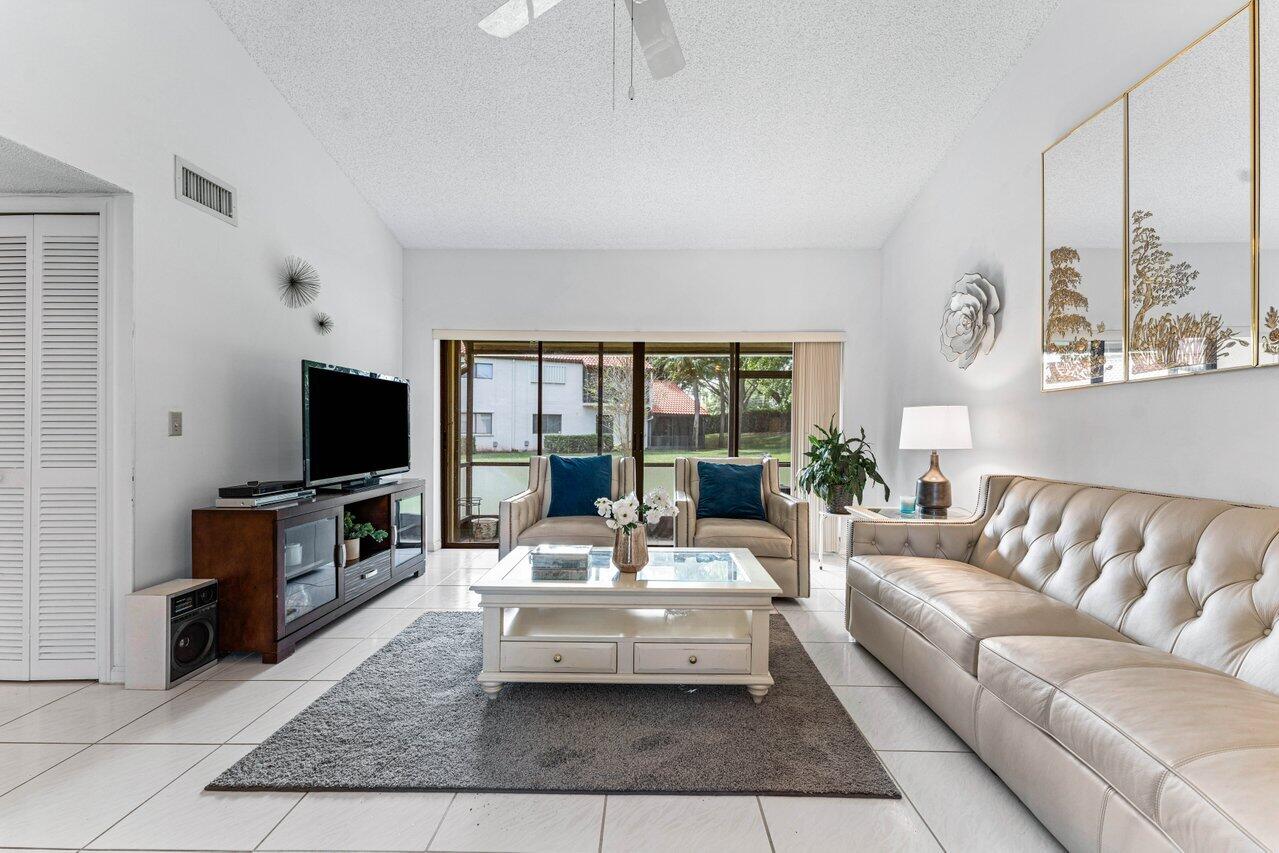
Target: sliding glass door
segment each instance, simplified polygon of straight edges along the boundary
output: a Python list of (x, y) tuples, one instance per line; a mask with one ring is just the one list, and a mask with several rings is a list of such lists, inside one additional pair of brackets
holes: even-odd
[(735, 431), (738, 439), (736, 456), (771, 456), (778, 459), (782, 486), (789, 490), (791, 479), (791, 461), (792, 353), (789, 345), (782, 348), (769, 344), (742, 344), (738, 349), (738, 396), (735, 410), (739, 413)]
[(457, 546), (496, 543), (498, 507), (500, 501), (523, 490), (527, 486), (528, 459), (538, 453), (538, 433), (534, 421), (538, 393), (537, 342), (474, 342), (446, 341), (442, 389), (448, 418), (443, 426), (444, 480), (442, 516), (447, 519), (446, 541)]
[[(673, 489), (675, 457), (773, 456), (782, 464), (782, 483), (790, 483), (790, 391), (791, 349), (790, 344), (443, 341), (442, 411), (452, 414), (443, 427), (442, 446), (445, 545), (459, 546), (495, 545), (499, 501), (526, 489), (528, 457), (553, 453), (567, 456), (605, 453), (635, 457), (640, 489)], [(669, 542), (674, 528), (669, 520), (650, 532), (655, 543)]]
[[(645, 490), (661, 487), (673, 496), (675, 487), (674, 462), (676, 457), (727, 457), (729, 453), (732, 373), (731, 344), (710, 344), (698, 345), (645, 343), (644, 439), (641, 458), (637, 457)], [(673, 520), (666, 519), (651, 533), (653, 542), (662, 543), (673, 541)]]

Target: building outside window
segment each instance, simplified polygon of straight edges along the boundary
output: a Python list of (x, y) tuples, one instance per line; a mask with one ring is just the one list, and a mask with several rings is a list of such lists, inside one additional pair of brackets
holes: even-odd
[(489, 412), (474, 412), (473, 417), (474, 421), (473, 432), (477, 435), (487, 436), (492, 435), (493, 429), (493, 413)]
[[(561, 414), (546, 414), (544, 413), (542, 417), (542, 434), (558, 434), (562, 432), (563, 417)], [(533, 431), (537, 432), (537, 415), (533, 413), (532, 418)]]
[(477, 380), (482, 379), (492, 379), (494, 365), (490, 362), (476, 362), (474, 366), (474, 375)]
[(542, 370), (542, 380), (543, 384), (564, 385), (568, 380), (568, 370), (565, 364), (544, 363)]

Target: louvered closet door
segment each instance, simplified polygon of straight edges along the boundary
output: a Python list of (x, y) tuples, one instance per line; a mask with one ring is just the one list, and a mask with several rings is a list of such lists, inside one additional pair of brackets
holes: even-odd
[(100, 224), (98, 216), (35, 216), (34, 225), (32, 332), (31, 427), (28, 455), (32, 486), (29, 492), (30, 551), (27, 612), (30, 679), (97, 678), (98, 590), (102, 535), (100, 495), (102, 343)]
[(30, 581), (28, 543), (29, 508), (28, 489), (30, 481), (28, 467), (30, 424), (31, 351), (32, 343), (30, 333), (34, 271), (34, 216), (0, 216), (0, 679), (25, 679), (30, 677), (28, 614)]

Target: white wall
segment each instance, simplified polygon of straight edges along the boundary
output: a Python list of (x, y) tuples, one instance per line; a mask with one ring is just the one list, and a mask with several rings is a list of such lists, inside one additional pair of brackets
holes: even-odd
[[(189, 510), (212, 502), (217, 485), (240, 481), (301, 476), (300, 359), (312, 358), (392, 373), (401, 372), (402, 252), (398, 243), (203, 0), (118, 0), (111, 2), (48, 2), (4, 2), (0, 11), (0, 77), (0, 134), (124, 188), (133, 194), (136, 416), (136, 587), (189, 573)], [(236, 186), (241, 222), (234, 228), (174, 198), (173, 158), (176, 153)], [(289, 254), (299, 254), (317, 266), (325, 286), (316, 307), (334, 316), (337, 330), (326, 338), (312, 331), (310, 311), (284, 308), (272, 284), (277, 266)], [(185, 436), (168, 438), (165, 413), (172, 409), (185, 411)]]
[[(1279, 415), (1279, 371), (1259, 370), (1042, 394), (1039, 390), (1040, 249), (1040, 152), (1052, 142), (1242, 4), (1236, 0), (1068, 0), (1061, 4), (1022, 60), (994, 94), (973, 126), (957, 143), (884, 246), (885, 339), (898, 355), (887, 397), (894, 446), (902, 405), (960, 403), (970, 405), (975, 450), (943, 453), (942, 468), (955, 482), (955, 504), (972, 507), (980, 473), (1007, 471), (1247, 501), (1279, 503), (1274, 425)], [(982, 273), (1002, 287), (1005, 305), (1001, 333), (993, 351), (964, 372), (940, 357), (937, 339), (941, 308), (949, 285), (969, 270)], [(913, 479), (928, 466), (924, 452), (894, 453), (894, 488), (912, 488)]]
[[(875, 446), (886, 449), (880, 365), (884, 342), (877, 328), (880, 309), (880, 254), (874, 250), (520, 251), (452, 250), (410, 250), (405, 253), (405, 369), (413, 384), (413, 456), (416, 475), (430, 478), (430, 488), (437, 489), (435, 474), (439, 367), (431, 329), (526, 330), (532, 340), (540, 330), (585, 331), (697, 331), (742, 332), (845, 331), (848, 337), (845, 352), (844, 418), (847, 426), (865, 425)], [(438, 522), (430, 533), (438, 541)]]

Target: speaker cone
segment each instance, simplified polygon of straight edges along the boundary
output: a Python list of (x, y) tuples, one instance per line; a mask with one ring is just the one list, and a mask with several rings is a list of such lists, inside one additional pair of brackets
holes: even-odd
[(174, 639), (173, 650), (173, 660), (181, 666), (187, 666), (203, 657), (207, 650), (212, 637), (212, 632), (208, 623), (201, 621), (195, 621), (186, 624), (180, 629)]

